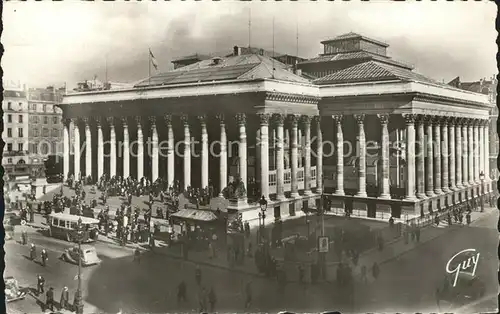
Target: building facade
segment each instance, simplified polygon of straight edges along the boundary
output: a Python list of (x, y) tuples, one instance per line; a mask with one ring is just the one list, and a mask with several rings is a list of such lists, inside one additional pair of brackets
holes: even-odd
[(40, 157), (50, 155), (60, 155), (62, 151), (62, 110), (57, 105), (62, 101), (62, 97), (64, 93), (64, 88), (56, 90), (52, 86), (45, 89), (37, 88), (29, 88), (28, 94), (29, 132), (29, 151), (31, 155)]
[[(352, 33), (324, 42), (326, 54), (298, 64), (298, 69), (318, 79), (310, 80), (281, 62), (260, 54), (241, 54), (239, 49), (229, 56), (207, 59), (153, 76), (128, 89), (77, 93), (66, 95), (61, 106), (65, 117), (64, 139), (64, 177), (72, 173), (98, 178), (104, 174), (156, 179), (161, 176), (171, 185), (178, 180), (183, 187), (207, 187), (210, 181), (220, 191), (237, 175), (247, 188), (247, 198), (230, 207), (243, 213), (243, 220), (257, 219), (257, 200), (263, 195), (274, 209), (274, 218), (291, 215), (326, 191), (333, 200), (333, 206), (366, 211), (369, 217), (377, 217), (382, 211), (397, 217), (414, 217), (492, 190), (489, 175), (481, 183), (480, 172), (489, 173), (489, 147), (487, 139), (491, 106), (487, 96), (454, 88), (413, 72), (412, 68), (387, 56), (387, 44)], [(84, 146), (84, 151), (69, 148)], [(251, 193), (254, 184), (258, 193)]]
[(19, 84), (19, 87), (9, 86), (5, 86), (3, 96), (2, 107), (4, 114), (3, 120), (4, 126), (4, 130), (3, 137), (5, 144), (2, 163), (4, 167), (6, 175), (19, 176), (30, 175), (29, 166), (30, 162), (28, 149), (29, 123), (28, 104), (24, 85)]

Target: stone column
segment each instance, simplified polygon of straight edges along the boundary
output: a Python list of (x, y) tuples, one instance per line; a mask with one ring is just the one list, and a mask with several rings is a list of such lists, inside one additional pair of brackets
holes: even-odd
[(441, 173), (441, 138), (440, 133), (441, 117), (433, 116), (433, 128), (434, 150), (433, 160), (434, 166), (434, 190), (435, 194), (443, 194), (443, 191), (441, 187), (442, 180)]
[(97, 180), (100, 180), (104, 173), (104, 150), (103, 136), (101, 122), (101, 117), (96, 117), (95, 120), (96, 120), (97, 128), (97, 170), (98, 168), (97, 175), (98, 176)]
[(457, 186), (456, 181), (456, 171), (457, 173), (456, 164), (456, 150), (455, 143), (456, 137), (455, 132), (456, 118), (449, 118), (448, 123), (448, 127), (449, 159), (448, 158), (449, 166), (449, 179), (452, 191), (456, 190)]
[(153, 183), (158, 179), (159, 175), (159, 156), (158, 139), (158, 135), (156, 125), (156, 117), (154, 116), (150, 116), (149, 118), (151, 126), (152, 142), (152, 177), (151, 182)]
[(80, 148), (80, 133), (78, 124), (79, 120), (78, 118), (74, 118), (73, 120), (74, 128), (74, 176), (76, 180), (79, 180), (81, 175), (80, 162), (81, 155), (79, 154), (81, 153)]
[(415, 143), (417, 147), (416, 148), (417, 151), (416, 156), (416, 171), (417, 191), (416, 196), (420, 199), (426, 199), (425, 186), (425, 153), (425, 143), (424, 120), (424, 116), (418, 114), (416, 121), (417, 135), (417, 139)]
[(462, 163), (463, 156), (462, 132), (461, 128), (462, 120), (461, 118), (456, 118), (454, 127), (456, 139), (455, 154), (456, 181), (456, 185), (457, 189), (463, 189)]
[(197, 117), (200, 121), (201, 127), (201, 142), (202, 146), (201, 163), (201, 182), (202, 188), (207, 188), (209, 179), (209, 155), (208, 140), (208, 136), (206, 124), (206, 119), (207, 119), (206, 115), (201, 115)]
[(433, 149), (434, 145), (432, 126), (432, 116), (423, 116), (426, 123), (427, 132), (426, 141), (426, 148), (427, 152), (426, 157), (426, 167), (427, 171), (426, 180), (426, 194), (429, 198), (435, 196), (434, 189), (433, 177), (434, 171), (434, 153)]
[(277, 134), (276, 143), (276, 162), (277, 160), (276, 169), (276, 178), (277, 200), (281, 201), (286, 199), (284, 191), (284, 132), (283, 128), (284, 124), (284, 115), (280, 114), (274, 114), (273, 118), (276, 125)]
[(136, 117), (137, 127), (137, 140), (138, 144), (137, 157), (137, 180), (140, 180), (144, 175), (144, 152), (143, 141), (142, 122), (141, 117)]
[(485, 191), (490, 193), (491, 189), (491, 182), (492, 180), (490, 176), (490, 166), (489, 153), (490, 155), (489, 148), (489, 144), (490, 140), (489, 133), (489, 119), (487, 119), (486, 121), (485, 119), (484, 132), (484, 148), (485, 168), (485, 172), (484, 170), (485, 178), (485, 185), (486, 183)]
[(184, 128), (184, 153), (183, 157), (184, 163), (184, 190), (191, 186), (191, 148), (190, 135), (189, 118), (187, 114), (181, 115), (181, 120), (183, 124)]
[(239, 143), (238, 147), (239, 169), (239, 175), (242, 183), (243, 183), (248, 196), (247, 168), (247, 146), (246, 123), (246, 114), (240, 113), (236, 115), (239, 131)]
[(164, 119), (167, 127), (168, 144), (167, 149), (167, 181), (169, 188), (174, 186), (175, 174), (175, 156), (174, 151), (175, 145), (173, 129), (172, 124), (172, 115), (164, 115)]
[(469, 185), (473, 186), (475, 182), (474, 177), (475, 177), (474, 160), (474, 135), (473, 128), (474, 120), (470, 118), (467, 129), (468, 137), (468, 166), (469, 170), (468, 171), (468, 175)]
[(345, 195), (344, 188), (344, 147), (344, 143), (342, 125), (343, 115), (333, 115), (332, 117), (336, 124), (336, 128), (337, 132), (336, 137), (337, 143), (337, 153), (336, 182), (337, 188), (335, 194), (340, 195)]
[(129, 177), (130, 175), (130, 142), (128, 126), (127, 119), (126, 117), (122, 117), (123, 129), (123, 135), (124, 133), (123, 140), (123, 178), (125, 179)]
[(261, 196), (265, 196), (265, 199), (269, 200), (269, 114), (262, 113), (258, 115), (260, 122), (260, 161), (260, 171), (261, 179), (260, 177), (261, 191)]
[(68, 175), (70, 170), (69, 164), (70, 154), (69, 128), (71, 124), (69, 119), (63, 119), (63, 173), (64, 183), (68, 179)]
[(485, 160), (484, 155), (484, 120), (479, 120), (478, 128), (479, 136), (479, 143), (478, 141), (479, 149), (479, 170), (480, 174), (482, 171), (484, 175), (485, 172), (483, 171), (485, 170), (484, 163)]
[(441, 120), (441, 149), (442, 177), (442, 190), (446, 193), (450, 192), (449, 183), (449, 167), (448, 160), (449, 156), (448, 145), (448, 118), (444, 116)]
[(316, 164), (316, 193), (318, 194), (322, 194), (323, 190), (323, 145), (321, 125), (321, 116), (316, 116), (315, 115), (314, 120), (316, 124), (317, 149)]
[(380, 158), (381, 162), (382, 174), (378, 183), (380, 187), (380, 194), (379, 198), (390, 199), (391, 195), (389, 181), (389, 132), (388, 128), (389, 120), (389, 114), (378, 114), (377, 116), (380, 121), (381, 134), (380, 143)]
[(112, 177), (116, 175), (116, 170), (117, 166), (116, 161), (117, 163), (116, 144), (116, 136), (114, 124), (114, 118), (112, 117), (107, 117), (107, 121), (109, 125), (110, 129), (110, 177)]
[(84, 121), (85, 127), (85, 141), (84, 139), (85, 145), (85, 177), (91, 176), (92, 174), (92, 152), (91, 139), (90, 122), (90, 118), (85, 116), (82, 120)]
[(355, 196), (363, 197), (367, 197), (366, 188), (366, 140), (364, 128), (364, 122), (365, 114), (355, 114), (354, 117), (356, 121), (358, 126), (358, 130), (357, 145), (359, 154), (358, 181), (358, 192)]
[(302, 122), (304, 129), (304, 153), (305, 157), (304, 172), (304, 195), (312, 195), (311, 186), (311, 140), (310, 136), (311, 132), (310, 130), (311, 118), (308, 115), (302, 116)]
[(480, 161), (479, 155), (480, 157), (480, 149), (479, 128), (479, 120), (475, 119), (473, 125), (473, 140), (474, 138), (473, 148), (474, 156), (473, 161), (474, 167), (473, 178), (475, 183), (478, 184), (480, 183), (479, 176), (479, 174), (482, 169), (480, 171), (479, 159)]
[(220, 145), (221, 149), (220, 154), (220, 191), (219, 196), (223, 196), (222, 190), (227, 187), (227, 178), (228, 174), (227, 165), (227, 139), (226, 132), (224, 114), (217, 114), (217, 118), (220, 123)]
[(416, 200), (415, 193), (415, 130), (414, 126), (416, 115), (414, 114), (407, 114), (404, 115), (406, 126), (406, 134), (407, 132), (406, 141), (406, 158), (407, 162), (406, 169), (407, 174), (406, 179), (406, 200)]
[(291, 198), (299, 198), (298, 187), (297, 175), (298, 167), (298, 144), (297, 140), (298, 132), (297, 127), (298, 129), (298, 116), (294, 115), (290, 115), (291, 135), (291, 191)]
[(463, 182), (463, 186), (468, 188), (469, 184), (469, 179), (468, 148), (468, 136), (467, 127), (468, 119), (463, 119), (461, 130), (462, 136), (462, 164)]

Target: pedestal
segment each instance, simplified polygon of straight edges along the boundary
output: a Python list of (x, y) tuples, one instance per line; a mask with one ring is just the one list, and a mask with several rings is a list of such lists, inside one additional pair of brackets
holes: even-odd
[(43, 196), (45, 193), (46, 186), (48, 185), (46, 178), (37, 178), (32, 184), (32, 189), (34, 189), (35, 193), (35, 198), (37, 199)]

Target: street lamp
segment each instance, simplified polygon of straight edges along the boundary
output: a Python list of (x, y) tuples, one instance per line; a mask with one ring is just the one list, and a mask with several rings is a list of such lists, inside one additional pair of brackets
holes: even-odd
[(81, 260), (82, 256), (81, 249), (81, 244), (83, 237), (83, 232), (82, 221), (81, 216), (78, 220), (77, 225), (77, 232), (78, 248), (79, 252), (78, 267), (78, 288), (76, 293), (74, 305), (76, 310), (76, 314), (83, 314), (82, 290), (81, 287)]
[(484, 210), (484, 182), (485, 176), (483, 171), (481, 171), (479, 175), (479, 176), (481, 183), (481, 212), (485, 211)]

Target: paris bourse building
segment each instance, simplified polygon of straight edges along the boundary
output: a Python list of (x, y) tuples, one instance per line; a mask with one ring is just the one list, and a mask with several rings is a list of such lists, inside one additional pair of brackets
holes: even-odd
[[(61, 106), (64, 114), (64, 176), (71, 173), (98, 178), (104, 174), (156, 179), (163, 176), (171, 186), (178, 180), (184, 188), (189, 186), (202, 188), (211, 184), (220, 191), (237, 175), (247, 186), (257, 185), (257, 195), (230, 206), (242, 213), (244, 220), (257, 218), (258, 196), (264, 195), (275, 212), (267, 217), (292, 215), (308, 202), (312, 202), (323, 192), (332, 194), (333, 206), (365, 210), (370, 218), (391, 213), (396, 217), (412, 217), (491, 191), (492, 182), (489, 175), (489, 113), (493, 105), (488, 100), (488, 96), (455, 88), (413, 72), (412, 67), (386, 56), (388, 44), (353, 33), (349, 33), (324, 42), (324, 53), (315, 58), (300, 62), (294, 70), (262, 52), (236, 47), (232, 53), (222, 57), (195, 59), (167, 72), (155, 75), (127, 89), (81, 92), (66, 95)], [(69, 149), (75, 143), (84, 150)]]

